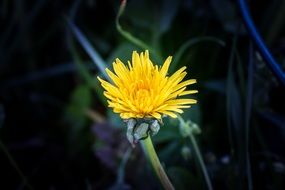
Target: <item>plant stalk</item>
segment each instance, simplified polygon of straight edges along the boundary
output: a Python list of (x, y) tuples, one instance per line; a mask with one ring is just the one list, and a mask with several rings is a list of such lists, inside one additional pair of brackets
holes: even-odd
[(212, 190), (213, 189), (208, 173), (202, 157), (197, 143), (195, 138), (192, 132), (191, 134), (190, 132), (189, 136), (190, 140), (195, 152), (197, 158), (202, 170), (203, 174), (205, 178), (206, 183), (209, 190)]
[(23, 173), (18, 166), (16, 162), (12, 156), (6, 148), (4, 144), (3, 144), (1, 140), (0, 141), (0, 151), (2, 148), (2, 150), (7, 157), (10, 162), (10, 163), (12, 166), (16, 171), (20, 177), (24, 186), (26, 186), (29, 190), (33, 190), (33, 188), (29, 183), (27, 179)]
[(154, 170), (162, 185), (166, 190), (174, 190), (174, 188), (168, 177), (165, 172), (160, 162), (153, 145), (152, 141), (149, 135), (145, 140), (141, 140), (140, 142), (146, 156), (150, 162)]

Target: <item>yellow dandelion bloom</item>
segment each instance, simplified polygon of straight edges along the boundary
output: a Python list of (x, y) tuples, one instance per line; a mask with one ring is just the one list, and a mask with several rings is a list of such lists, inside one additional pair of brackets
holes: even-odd
[(151, 118), (160, 119), (164, 114), (175, 118), (177, 113), (183, 113), (182, 108), (189, 108), (198, 101), (194, 99), (186, 98), (178, 98), (185, 95), (197, 93), (197, 90), (186, 90), (186, 86), (196, 83), (196, 79), (192, 79), (181, 82), (186, 75), (185, 66), (176, 71), (173, 75), (168, 76), (168, 70), (172, 59), (171, 55), (166, 59), (162, 67), (153, 64), (149, 57), (149, 52), (147, 51), (140, 53), (140, 55), (135, 51), (133, 51), (132, 58), (132, 62), (128, 61), (128, 67), (117, 58), (113, 63), (114, 72), (110, 71), (107, 67), (106, 71), (113, 84), (110, 83), (98, 77), (99, 80), (103, 88), (105, 89), (104, 94), (108, 99), (109, 107), (113, 108), (113, 112), (120, 114), (120, 117), (124, 119), (137, 118)]

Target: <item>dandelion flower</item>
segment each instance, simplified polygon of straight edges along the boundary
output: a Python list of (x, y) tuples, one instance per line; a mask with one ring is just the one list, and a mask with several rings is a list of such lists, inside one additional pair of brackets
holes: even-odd
[(186, 90), (186, 87), (197, 82), (195, 79), (191, 79), (182, 81), (186, 75), (186, 68), (185, 66), (176, 71), (173, 75), (169, 75), (168, 70), (172, 59), (171, 55), (167, 58), (162, 66), (155, 65), (150, 59), (148, 50), (139, 54), (134, 50), (132, 56), (132, 62), (129, 61), (127, 66), (118, 59), (113, 62), (113, 66), (114, 72), (113, 72), (107, 68), (106, 71), (112, 82), (112, 84), (98, 77), (99, 80), (103, 88), (105, 89), (104, 94), (107, 98), (109, 107), (113, 108), (113, 112), (120, 114), (121, 119), (137, 119), (141, 118), (146, 119), (153, 119), (160, 120), (164, 116), (168, 116), (176, 118), (178, 114), (183, 113), (183, 108), (190, 108), (193, 103), (194, 105), (197, 101), (191, 98), (180, 98), (183, 96), (197, 93), (197, 90)]

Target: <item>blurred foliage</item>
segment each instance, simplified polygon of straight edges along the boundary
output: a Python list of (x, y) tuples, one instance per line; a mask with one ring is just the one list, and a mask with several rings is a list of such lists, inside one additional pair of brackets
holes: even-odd
[[(130, 59), (132, 50), (144, 50), (125, 38), (116, 29), (116, 17), (121, 1), (101, 1), (91, 0), (55, 1), (39, 0), (30, 1), (2, 0), (0, 4), (0, 138), (1, 145), (0, 156), (1, 179), (0, 189), (157, 189), (161, 188), (145, 159), (139, 145), (128, 154), (129, 145), (126, 139), (124, 122), (108, 108), (96, 76), (104, 76), (103, 70), (105, 66), (110, 67), (114, 59), (118, 57), (125, 62)], [(171, 73), (186, 64), (188, 71), (187, 77), (199, 79), (195, 89), (199, 89), (198, 104), (185, 111), (181, 116), (186, 120), (191, 120), (200, 126), (202, 133), (196, 137), (214, 189), (285, 189), (285, 183), (285, 100), (285, 88), (279, 84), (267, 67), (248, 36), (241, 20), (236, 2), (228, 0), (174, 0), (129, 0), (120, 19), (121, 27), (126, 31), (149, 46), (152, 50), (150, 54), (157, 64), (161, 64), (168, 55), (174, 55)], [(166, 117), (160, 131), (153, 139), (158, 154), (172, 182), (177, 189), (206, 189), (207, 187), (189, 139), (182, 136), (179, 129), (179, 121)], [(282, 0), (262, 1), (252, 0), (249, 5), (254, 21), (276, 59), (285, 69), (285, 10), (285, 4)]]

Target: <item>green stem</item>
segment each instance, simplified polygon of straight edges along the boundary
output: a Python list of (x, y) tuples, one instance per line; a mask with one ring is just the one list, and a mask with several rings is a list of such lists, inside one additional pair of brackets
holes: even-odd
[(128, 148), (123, 157), (120, 164), (118, 171), (117, 184), (123, 184), (124, 182), (125, 170), (126, 164), (131, 154), (132, 150), (131, 148)]
[(145, 154), (151, 163), (153, 168), (163, 187), (167, 190), (174, 190), (174, 188), (168, 177), (165, 172), (161, 164), (154, 148), (150, 136), (149, 136), (144, 140), (142, 140), (140, 141), (143, 148)]
[(149, 46), (139, 39), (135, 37), (130, 33), (124, 30), (121, 26), (119, 22), (119, 20), (125, 9), (127, 0), (122, 0), (118, 13), (116, 19), (116, 27), (120, 34), (130, 41), (143, 49), (147, 49), (151, 50), (151, 48)]
[(208, 189), (211, 190), (213, 189), (208, 173), (202, 157), (199, 147), (195, 138), (194, 134), (198, 134), (202, 132), (201, 131), (199, 127), (194, 123), (190, 121), (185, 122), (183, 118), (180, 116), (178, 116), (178, 118), (180, 122), (180, 127), (181, 133), (183, 136), (184, 137), (189, 137), (189, 138), (194, 149), (195, 154), (197, 158), (203, 174), (207, 185)]
[(123, 29), (121, 25), (120, 24), (120, 18), (125, 10), (126, 5), (127, 1), (128, 0), (122, 0), (121, 3), (116, 19), (116, 28), (121, 35), (131, 42), (144, 50), (149, 50), (149, 51), (154, 53), (157, 57), (159, 62), (162, 62), (163, 59), (162, 58), (160, 52), (153, 48), (147, 44), (145, 43), (141, 40), (133, 35), (129, 32)]
[(13, 158), (12, 156), (6, 148), (4, 144), (3, 144), (1, 140), (0, 141), (0, 149), (2, 149), (4, 153), (7, 157), (10, 162), (10, 163), (14, 168), (20, 177), (22, 181), (22, 182), (28, 189), (33, 190), (32, 186), (29, 183), (27, 179), (22, 172), (18, 166), (16, 162)]
[(204, 176), (209, 190), (212, 190), (213, 189), (212, 186), (209, 176), (202, 157), (197, 143), (195, 138), (192, 132), (191, 134), (190, 132), (189, 137), (192, 144), (196, 155), (199, 163), (200, 165)]

